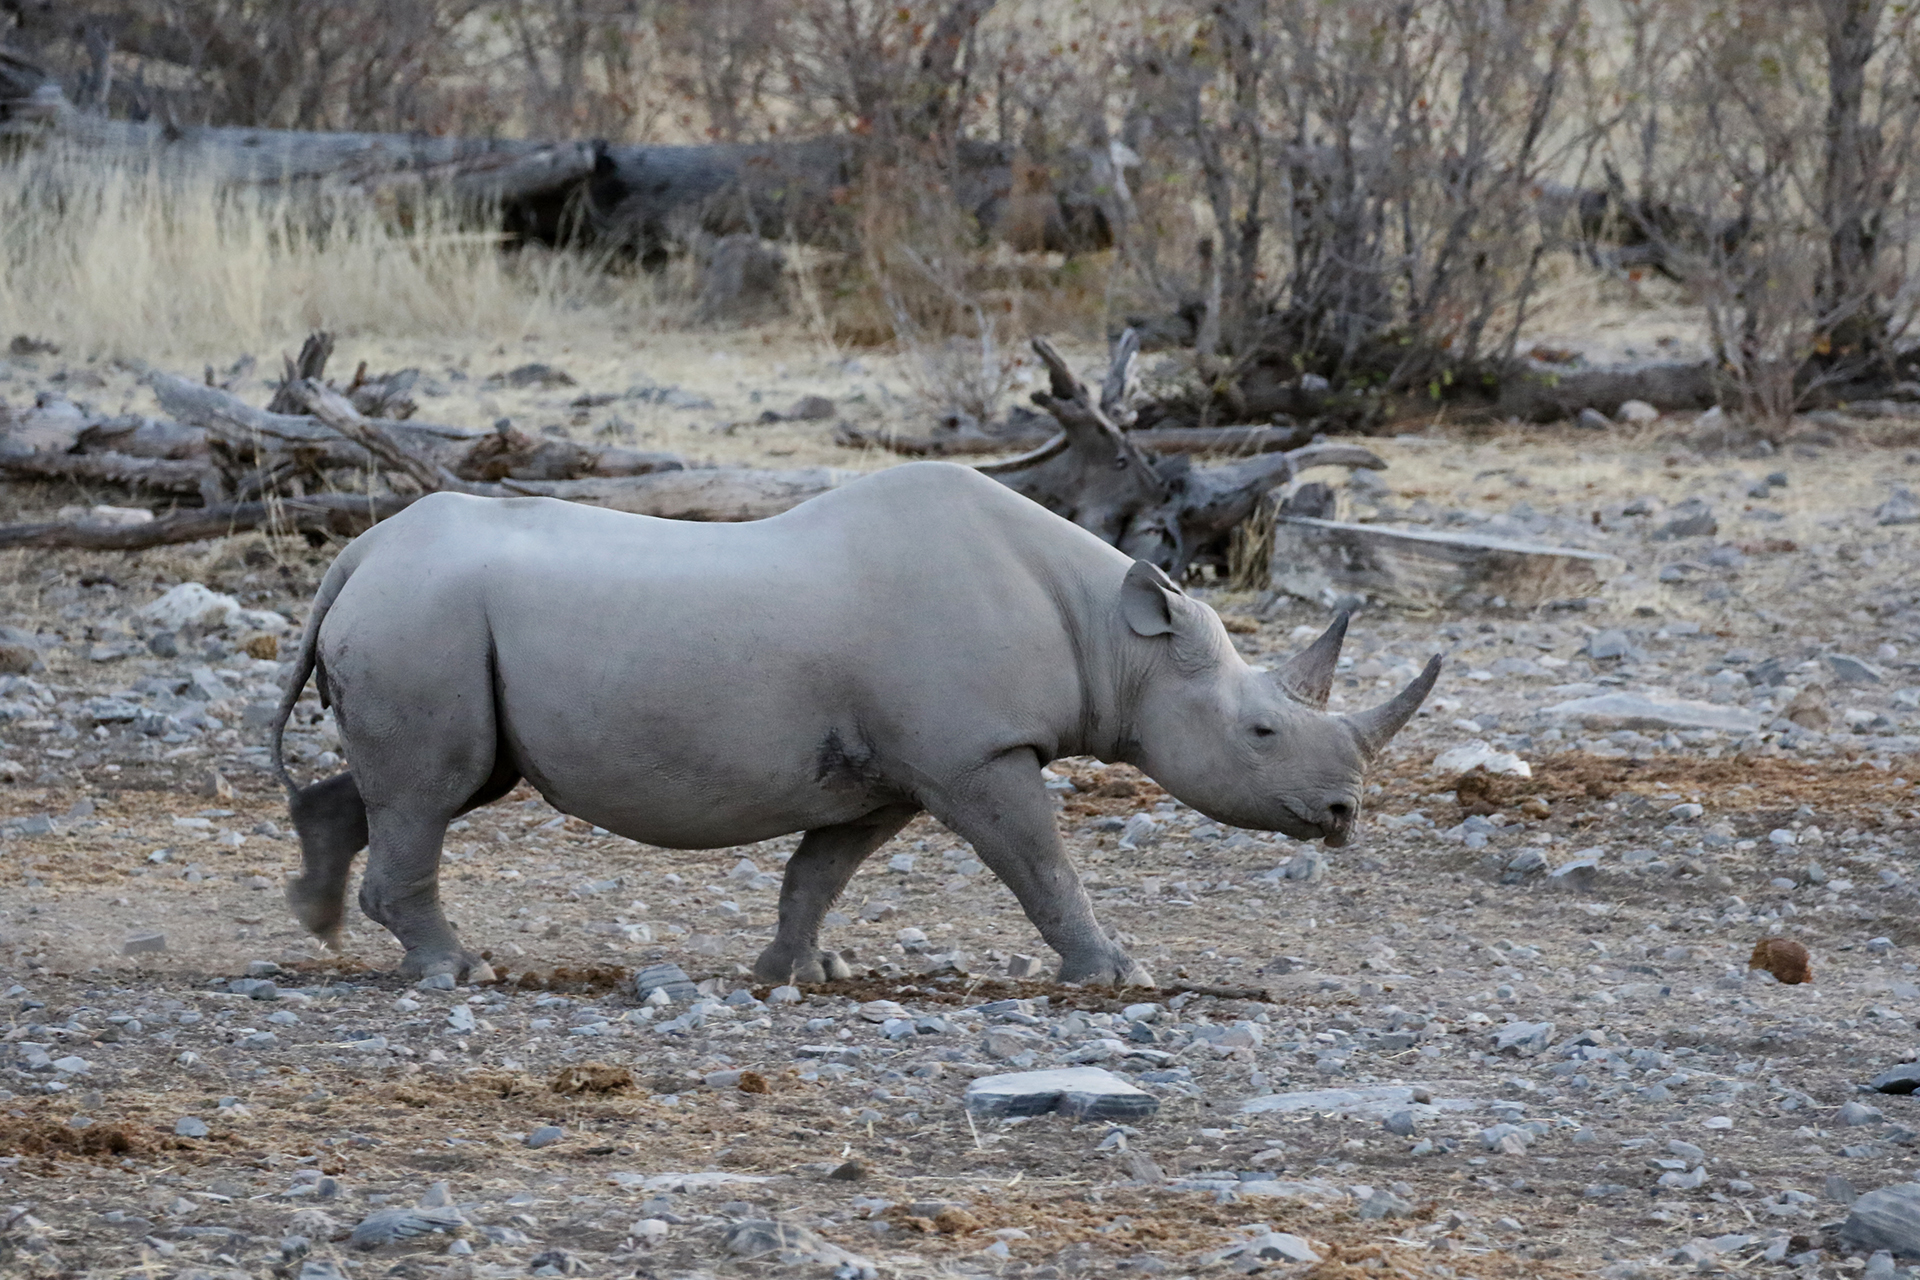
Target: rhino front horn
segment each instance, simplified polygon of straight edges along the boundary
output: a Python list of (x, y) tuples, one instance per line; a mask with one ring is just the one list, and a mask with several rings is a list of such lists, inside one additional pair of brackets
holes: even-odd
[(1355, 730), (1369, 756), (1377, 754), (1414, 715), (1435, 684), (1442, 665), (1441, 656), (1434, 655), (1421, 673), (1390, 701), (1368, 710), (1344, 717)]
[(1327, 630), (1304, 651), (1286, 660), (1275, 672), (1275, 679), (1285, 691), (1306, 705), (1325, 710), (1337, 668), (1337, 663), (1349, 622), (1351, 613), (1342, 610), (1336, 617)]

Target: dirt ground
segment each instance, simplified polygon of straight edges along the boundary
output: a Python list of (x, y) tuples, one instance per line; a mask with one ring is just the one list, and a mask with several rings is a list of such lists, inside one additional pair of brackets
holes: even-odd
[[(418, 989), (396, 977), (393, 940), (356, 913), (342, 954), (322, 953), (293, 923), (279, 893), (299, 854), (261, 745), (281, 669), (249, 627), (186, 637), (177, 656), (156, 656), (137, 612), (171, 585), (194, 580), (298, 624), (333, 550), (255, 536), (139, 554), (0, 553), (0, 612), (39, 664), (0, 690), (0, 1274), (62, 1276), (980, 1275), (1596, 1276), (1682, 1272), (1857, 1274), (1863, 1254), (1838, 1233), (1853, 1194), (1920, 1176), (1920, 1102), (1858, 1087), (1920, 1051), (1920, 760), (1920, 525), (1879, 523), (1894, 486), (1920, 487), (1920, 440), (1844, 416), (1805, 421), (1777, 448), (1725, 447), (1676, 418), (1608, 433), (1408, 423), (1378, 441), (1384, 486), (1339, 482), (1348, 515), (1583, 547), (1617, 557), (1589, 594), (1521, 608), (1362, 609), (1333, 709), (1384, 699), (1432, 651), (1448, 656), (1440, 688), (1373, 777), (1364, 841), (1337, 852), (1213, 824), (1129, 769), (1073, 759), (1051, 769), (1070, 848), (1103, 917), (1163, 986), (1120, 993), (1005, 977), (1014, 956), (1051, 957), (1006, 890), (933, 820), (920, 818), (864, 867), (829, 925), (861, 977), (785, 997), (746, 976), (773, 927), (780, 865), (798, 837), (706, 853), (645, 849), (557, 813), (527, 787), (454, 825), (441, 877), (451, 916), (503, 978), (473, 989)], [(422, 365), (422, 419), (598, 434), (709, 460), (876, 467), (894, 459), (833, 445), (834, 420), (760, 425), (758, 412), (821, 393), (848, 419), (886, 420), (906, 393), (884, 355), (846, 357), (775, 330), (525, 344), (510, 351), (341, 351), (336, 362)], [(1157, 1114), (1127, 1123), (971, 1119), (960, 1098), (976, 1076), (1067, 1063), (1104, 1065), (1157, 1097)], [(1326, 604), (1201, 585), (1251, 661), (1278, 661), (1326, 623)], [(1552, 708), (1610, 691), (1752, 712), (1750, 731), (1606, 727)], [(6, 362), (0, 398), (44, 390), (140, 411), (137, 369), (40, 357)], [(630, 975), (668, 960), (731, 1004), (643, 1006)], [(337, 739), (309, 693), (289, 741), (303, 778), (338, 767)], [(1790, 937), (1811, 953), (1812, 982), (1785, 986), (1745, 966), (1764, 937)], [(442, 1229), (361, 1250), (347, 1233), (424, 1198)], [(1530, 777), (1434, 771), (1438, 754), (1477, 740), (1526, 760)], [(17, 485), (0, 495), (7, 520), (113, 496)], [(740, 1224), (768, 1219), (804, 1230), (789, 1249), (740, 1255)], [(1691, 497), (1712, 506), (1716, 533), (1662, 539), (1671, 511)], [(488, 378), (537, 359), (573, 382), (518, 390)], [(1268, 1231), (1300, 1236), (1319, 1261), (1260, 1256)], [(149, 709), (144, 721), (101, 709), (114, 696)], [(242, 374), (235, 392), (264, 400), (263, 374)]]

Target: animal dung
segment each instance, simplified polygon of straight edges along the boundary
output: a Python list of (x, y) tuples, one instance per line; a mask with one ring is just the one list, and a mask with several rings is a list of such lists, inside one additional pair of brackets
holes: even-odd
[(1749, 960), (1749, 969), (1765, 970), (1774, 976), (1780, 983), (1788, 985), (1803, 984), (1811, 981), (1810, 957), (1805, 947), (1796, 941), (1780, 937), (1769, 937), (1757, 941)]

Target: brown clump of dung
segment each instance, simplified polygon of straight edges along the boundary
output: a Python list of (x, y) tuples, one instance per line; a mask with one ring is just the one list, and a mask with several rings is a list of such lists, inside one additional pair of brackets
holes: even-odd
[(1762, 938), (1756, 943), (1749, 960), (1749, 968), (1765, 970), (1770, 973), (1780, 982), (1787, 985), (1802, 984), (1811, 981), (1810, 957), (1805, 947), (1796, 941), (1779, 937)]
[(591, 1062), (567, 1067), (558, 1072), (549, 1085), (552, 1092), (568, 1096), (593, 1093), (607, 1093), (633, 1088), (635, 1081), (629, 1068)]

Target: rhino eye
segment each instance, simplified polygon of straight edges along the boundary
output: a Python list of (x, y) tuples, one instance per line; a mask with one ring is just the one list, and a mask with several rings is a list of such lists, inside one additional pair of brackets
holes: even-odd
[(1256, 737), (1269, 737), (1274, 735), (1275, 731), (1271, 726), (1257, 724), (1253, 726), (1252, 730)]

